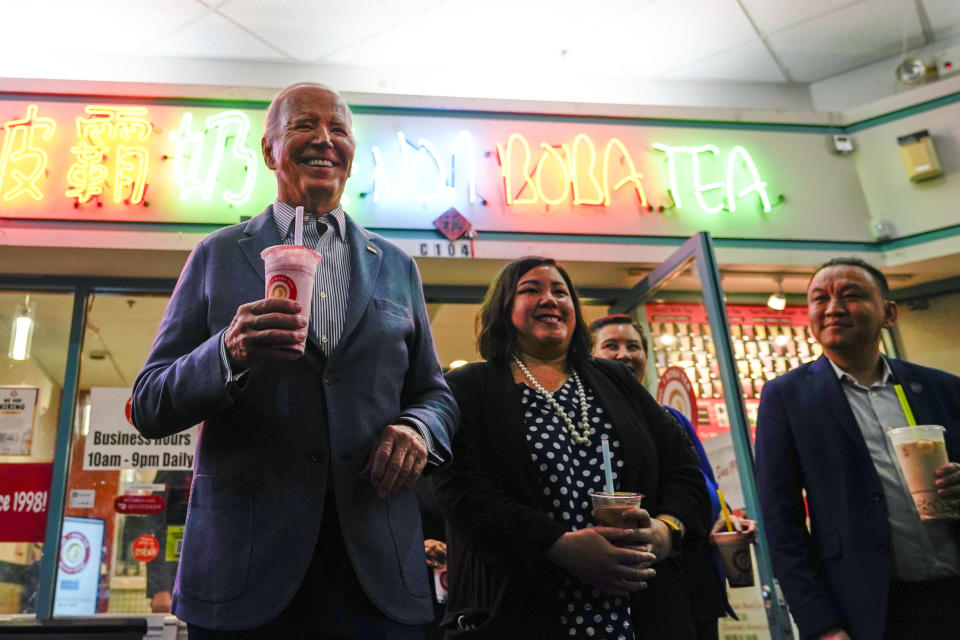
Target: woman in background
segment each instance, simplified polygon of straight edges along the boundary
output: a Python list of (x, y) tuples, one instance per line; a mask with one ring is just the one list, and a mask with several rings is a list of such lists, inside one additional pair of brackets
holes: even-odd
[[(689, 601), (696, 627), (698, 640), (717, 640), (719, 635), (717, 619), (726, 615), (738, 619), (729, 603), (724, 585), (725, 575), (715, 545), (708, 539), (699, 547), (691, 549), (678, 558), (683, 573)], [(593, 357), (618, 361), (625, 365), (642, 385), (644, 381), (649, 344), (642, 327), (627, 315), (617, 314), (597, 319), (590, 325), (594, 346)], [(671, 407), (663, 405), (668, 416), (683, 433), (696, 453), (711, 499), (711, 516), (709, 521), (713, 531), (725, 530), (717, 490), (718, 486), (710, 463), (693, 427), (683, 414)], [(730, 516), (736, 529), (752, 535), (756, 532), (756, 521)]]
[[(446, 375), (461, 410), (461, 422), (453, 443), (454, 461), (434, 479), (449, 527), (448, 539), (450, 591), (445, 625), (448, 638), (609, 638), (615, 640), (695, 637), (675, 555), (704, 538), (710, 503), (694, 455), (658, 405), (622, 366), (590, 359), (590, 339), (571, 280), (561, 266), (549, 258), (523, 257), (508, 264), (489, 288), (479, 315), (478, 347), (486, 362), (464, 366)], [(595, 527), (589, 492), (604, 489), (600, 436), (609, 436), (616, 490), (645, 493), (643, 508), (627, 511), (617, 527)]]

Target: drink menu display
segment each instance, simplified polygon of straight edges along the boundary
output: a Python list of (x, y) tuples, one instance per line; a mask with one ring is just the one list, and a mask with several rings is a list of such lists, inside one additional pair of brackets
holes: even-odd
[[(809, 332), (806, 307), (788, 307), (782, 311), (775, 311), (763, 305), (727, 305), (731, 341), (747, 412), (753, 429), (760, 395), (765, 383), (802, 364), (817, 359), (823, 350)], [(660, 376), (672, 365), (684, 369), (692, 384), (697, 400), (697, 432), (702, 440), (727, 432), (730, 427), (715, 349), (706, 308), (698, 304), (672, 304), (648, 303), (645, 308), (651, 332), (651, 355)]]

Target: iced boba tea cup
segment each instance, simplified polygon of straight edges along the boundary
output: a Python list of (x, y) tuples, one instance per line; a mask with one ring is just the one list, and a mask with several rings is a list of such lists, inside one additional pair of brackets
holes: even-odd
[(960, 512), (937, 493), (935, 470), (948, 462), (944, 438), (945, 428), (939, 425), (918, 425), (890, 429), (886, 432), (894, 447), (899, 465), (920, 517), (924, 520), (960, 520)]
[[(303, 312), (309, 318), (317, 269), (322, 255), (311, 249), (297, 245), (276, 245), (264, 249), (261, 253), (265, 266), (265, 279), (266, 283), (265, 298), (286, 298), (297, 301), (301, 305)], [(306, 338), (299, 343), (285, 348), (295, 353), (304, 354)]]
[(640, 507), (644, 494), (632, 492), (617, 492), (613, 493), (601, 492), (590, 492), (596, 522), (597, 526), (620, 527), (620, 517), (628, 510)]

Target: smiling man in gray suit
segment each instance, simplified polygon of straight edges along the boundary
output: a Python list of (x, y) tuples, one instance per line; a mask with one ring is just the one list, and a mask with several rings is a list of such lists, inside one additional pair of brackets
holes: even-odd
[[(435, 354), (418, 272), (414, 261), (395, 246), (351, 221), (339, 205), (355, 152), (351, 112), (337, 92), (320, 85), (302, 83), (283, 88), (268, 108), (262, 146), (265, 163), (277, 174), (278, 200), (253, 220), (220, 230), (204, 239), (189, 257), (161, 322), (153, 348), (134, 386), (133, 419), (141, 434), (158, 439), (203, 422), (172, 611), (188, 623), (191, 638), (421, 638), (432, 611), (417, 498), (411, 487), (424, 470), (450, 459), (450, 438), (459, 416)], [(268, 246), (292, 243), (294, 208), (302, 204), (306, 213), (304, 242), (324, 255), (317, 273), (312, 310), (288, 299), (264, 299), (264, 264), (259, 252)], [(306, 337), (308, 347), (301, 358), (284, 349)]]

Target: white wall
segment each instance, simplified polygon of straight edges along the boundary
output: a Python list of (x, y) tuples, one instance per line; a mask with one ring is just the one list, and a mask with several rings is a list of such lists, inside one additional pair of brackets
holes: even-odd
[(957, 340), (957, 318), (960, 318), (960, 293), (952, 293), (927, 299), (927, 308), (912, 309), (906, 304), (900, 305), (900, 319), (898, 325), (905, 352), (903, 356), (911, 362), (947, 371), (960, 376), (960, 344)]
[[(856, 148), (854, 159), (865, 199), (872, 218), (890, 221), (895, 228), (895, 237), (909, 235), (954, 225), (960, 223), (960, 102), (923, 112), (854, 133), (853, 137)], [(924, 129), (929, 130), (943, 170), (943, 176), (918, 183), (909, 181), (896, 138)]]

